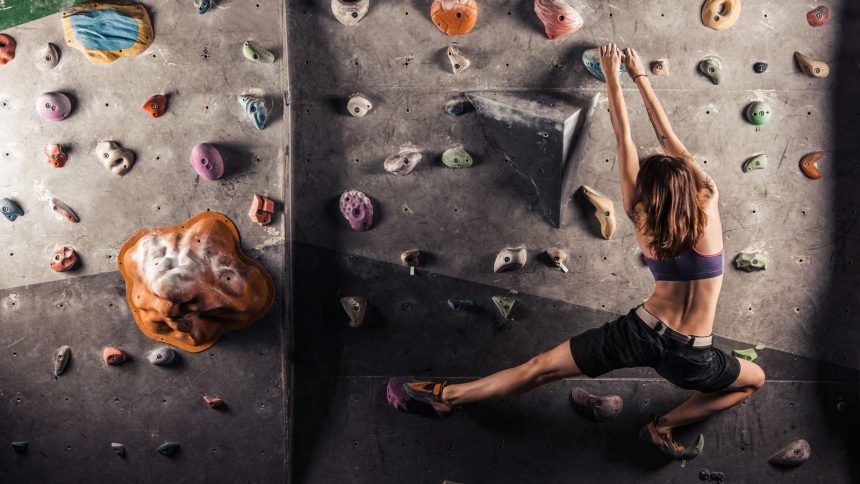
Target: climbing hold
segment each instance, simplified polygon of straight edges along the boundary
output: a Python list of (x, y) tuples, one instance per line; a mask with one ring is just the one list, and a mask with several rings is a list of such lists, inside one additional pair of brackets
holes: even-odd
[(712, 472), (705, 468), (702, 468), (699, 473), (699, 479), (703, 481), (709, 481), (722, 482), (726, 475), (722, 472)]
[(365, 16), (369, 8), (370, 0), (331, 0), (331, 9), (337, 21), (346, 26), (354, 26)]
[(534, 0), (534, 11), (543, 24), (545, 29), (546, 34), (549, 39), (556, 40), (561, 38), (580, 29), (584, 23), (583, 19), (579, 13), (564, 0)]
[(159, 94), (158, 95), (154, 95), (149, 98), (143, 103), (142, 108), (147, 112), (154, 118), (158, 118), (165, 113), (167, 104), (167, 96)]
[(255, 194), (248, 214), (252, 221), (262, 226), (270, 224), (274, 213), (275, 207), (274, 201), (256, 194)]
[(68, 117), (71, 112), (72, 107), (71, 100), (65, 94), (57, 92), (48, 92), (41, 95), (37, 98), (35, 106), (37, 112), (42, 119), (49, 121), (60, 121)]
[(12, 441), (11, 445), (14, 451), (19, 454), (24, 454), (27, 452), (29, 443), (28, 441)]
[(398, 153), (392, 155), (384, 160), (384, 169), (390, 173), (404, 176), (410, 174), (423, 158), (418, 148), (411, 144), (407, 143), (400, 146)]
[(744, 349), (740, 350), (734, 349), (732, 351), (732, 355), (736, 357), (745, 359), (749, 361), (753, 361), (758, 358), (758, 354), (754, 348), (750, 348), (748, 349)]
[(76, 213), (66, 204), (60, 200), (56, 198), (52, 198), (50, 202), (52, 210), (57, 214), (63, 219), (71, 223), (78, 223), (80, 220)]
[(170, 366), (176, 358), (177, 354), (173, 348), (167, 347), (161, 347), (151, 351), (148, 355), (148, 359), (150, 363), (159, 366)]
[(265, 98), (261, 97), (258, 97), (248, 94), (238, 96), (238, 101), (243, 108), (247, 116), (254, 124), (257, 129), (260, 130), (264, 129), (267, 123), (270, 114), (270, 110)]
[(582, 388), (576, 387), (570, 392), (570, 398), (576, 411), (585, 417), (600, 422), (611, 420), (618, 416), (622, 410), (623, 406), (623, 401), (621, 397), (617, 395), (606, 395), (604, 396), (591, 394)]
[(451, 65), (453, 73), (456, 74), (460, 73), (469, 68), (471, 62), (466, 57), (462, 55), (456, 43), (450, 43), (447, 49), (447, 57)]
[(102, 165), (112, 173), (118, 176), (122, 176), (130, 170), (135, 160), (135, 156), (133, 152), (125, 148), (123, 148), (117, 143), (113, 141), (101, 141), (96, 147), (95, 152)]
[(353, 117), (364, 117), (373, 107), (372, 103), (363, 95), (359, 93), (353, 93), (351, 96), (347, 104), (347, 110)]
[(768, 260), (766, 254), (759, 252), (743, 252), (738, 254), (734, 262), (735, 262), (736, 268), (750, 272), (764, 270), (767, 268)]
[(43, 152), (47, 157), (50, 164), (57, 168), (62, 168), (68, 159), (68, 154), (63, 151), (61, 146), (56, 144), (51, 144), (53, 145), (48, 145), (43, 148)]
[(69, 346), (65, 345), (60, 347), (56, 350), (54, 354), (53, 369), (53, 373), (56, 378), (62, 375), (66, 369), (71, 356), (71, 350)]
[(702, 7), (701, 14), (701, 20), (705, 26), (714, 30), (720, 31), (728, 29), (736, 23), (739, 17), (741, 9), (741, 0), (706, 0)]
[(751, 172), (749, 171), (764, 169), (767, 164), (767, 154), (761, 154), (748, 159), (743, 163), (742, 168), (744, 172)]
[(121, 349), (114, 347), (108, 347), (104, 348), (102, 357), (105, 364), (112, 366), (117, 366), (122, 364), (127, 360), (127, 356)]
[(15, 221), (18, 216), (24, 215), (24, 212), (20, 206), (9, 198), (0, 199), (0, 210), (6, 219), (10, 221)]
[(551, 260), (555, 267), (560, 268), (562, 272), (567, 273), (568, 269), (565, 263), (568, 257), (568, 255), (565, 251), (555, 247), (550, 248), (546, 249), (546, 253), (550, 260)]
[(524, 266), (527, 260), (527, 253), (526, 246), (522, 244), (520, 246), (504, 248), (498, 253), (494, 263), (494, 272), (498, 273), (498, 272), (518, 270)]
[(756, 126), (756, 131), (760, 131), (760, 127), (768, 122), (771, 117), (771, 107), (766, 103), (762, 101), (756, 101), (748, 104), (746, 111), (746, 119), (752, 124)]
[(6, 34), (0, 34), (0, 65), (4, 65), (13, 60), (15, 56), (17, 43), (14, 38)]
[(215, 6), (215, 0), (195, 0), (195, 4), (197, 7), (199, 16), (206, 13)]
[(46, 43), (48, 44), (39, 51), (35, 60), (35, 65), (38, 71), (47, 71), (53, 69), (58, 63), (60, 58), (60, 54), (57, 46), (51, 43)]
[(800, 162), (800, 168), (804, 175), (811, 179), (820, 179), (822, 176), (817, 164), (819, 160), (823, 158), (825, 152), (817, 151), (808, 154), (803, 157)]
[(400, 257), (401, 261), (410, 268), (410, 275), (415, 275), (415, 267), (419, 266), (421, 262), (421, 251), (417, 249), (410, 249), (402, 253)]
[(86, 3), (66, 9), (62, 15), (62, 23), (66, 42), (72, 47), (81, 51), (91, 62), (104, 63), (111, 62), (123, 56), (133, 56), (145, 51), (154, 39), (154, 32), (147, 10), (142, 4), (136, 3), (125, 5), (119, 5), (108, 3)]
[(651, 63), (651, 72), (657, 76), (666, 77), (670, 75), (670, 71), (669, 69), (670, 65), (668, 59), (659, 59)]
[(206, 143), (196, 144), (192, 150), (190, 156), (190, 162), (196, 173), (204, 179), (212, 181), (220, 179), (224, 173), (224, 163), (219, 151), (213, 145)]
[(698, 65), (698, 69), (702, 74), (710, 79), (715, 85), (719, 85), (723, 76), (723, 66), (721, 60), (715, 56), (706, 56)]
[(799, 466), (808, 460), (811, 455), (811, 448), (809, 443), (805, 439), (800, 439), (790, 443), (778, 451), (769, 458), (768, 462), (772, 464), (786, 466)]
[(447, 304), (452, 310), (460, 312), (466, 311), (474, 306), (474, 301), (467, 299), (448, 299)]
[(473, 163), (473, 159), (469, 153), (467, 152), (462, 144), (456, 144), (442, 153), (442, 160), (443, 164), (451, 168), (466, 168), (471, 167)]
[(459, 116), (473, 110), (473, 106), (466, 97), (458, 97), (458, 98), (450, 100), (445, 104), (445, 110), (447, 114), (455, 116)]
[(243, 45), (243, 54), (247, 59), (257, 63), (270, 64), (274, 62), (275, 58), (272, 53), (253, 41), (246, 41)]
[[(599, 60), (599, 48), (592, 48), (584, 51), (582, 55), (582, 61), (585, 66), (587, 71), (594, 77), (604, 83), (606, 80), (601, 68)], [(619, 69), (619, 73), (627, 72), (624, 63), (621, 63)]]
[(768, 64), (764, 62), (758, 62), (754, 63), (753, 68), (754, 72), (760, 74), (766, 72), (768, 68)]
[(365, 231), (370, 229), (373, 224), (373, 205), (371, 200), (363, 192), (353, 189), (342, 192), (339, 203), (341, 213), (348, 222), (354, 231)]
[(175, 442), (166, 441), (156, 448), (156, 452), (162, 455), (169, 457), (173, 456), (180, 448), (180, 444)]
[(580, 188), (587, 200), (594, 206), (595, 210), (594, 214), (600, 224), (602, 236), (606, 239), (611, 239), (616, 227), (616, 222), (614, 214), (614, 205), (612, 201), (600, 194), (590, 187), (584, 185)]
[(443, 32), (450, 36), (455, 36), (464, 35), (471, 31), (475, 25), (478, 17), (478, 8), (476, 0), (434, 0), (431, 6), (430, 15), (435, 25)]
[(820, 60), (815, 59), (799, 52), (795, 52), (795, 58), (802, 71), (811, 76), (817, 78), (825, 78), (829, 76), (830, 70), (828, 64)]
[(53, 270), (57, 272), (65, 272), (72, 269), (76, 265), (78, 258), (76, 251), (72, 248), (67, 246), (64, 246), (57, 249), (51, 259), (50, 265)]
[(828, 7), (824, 6), (820, 6), (808, 12), (806, 16), (808, 22), (810, 26), (814, 27), (818, 27), (827, 24), (830, 20), (830, 11)]
[(367, 308), (367, 300), (365, 297), (355, 296), (340, 297), (340, 302), (342, 307), (349, 317), (349, 327), (358, 327), (363, 324)]
[(204, 394), (203, 399), (205, 403), (209, 408), (214, 409), (219, 409), (223, 407), (224, 403), (223, 399), (216, 397), (211, 397)]
[(126, 453), (126, 448), (123, 444), (114, 442), (110, 444), (113, 451), (117, 456), (121, 457), (125, 457)]
[(508, 319), (516, 301), (513, 298), (501, 296), (493, 296), (492, 300), (497, 308), (506, 320)]

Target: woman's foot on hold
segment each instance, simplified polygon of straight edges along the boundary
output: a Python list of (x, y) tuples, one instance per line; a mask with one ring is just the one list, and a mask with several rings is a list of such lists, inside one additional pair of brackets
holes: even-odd
[(425, 415), (447, 416), (452, 410), (452, 405), (442, 399), (442, 393), (448, 381), (433, 379), (426, 379), (422, 380), (405, 377), (397, 377), (389, 380), (387, 387), (387, 396), (389, 404), (398, 410)]
[(671, 458), (680, 460), (683, 459), (689, 460), (694, 458), (701, 454), (704, 446), (704, 437), (700, 433), (694, 447), (688, 449), (673, 439), (671, 429), (662, 429), (657, 426), (657, 418), (655, 417), (645, 426), (640, 430), (639, 435), (640, 439), (653, 445), (663, 453)]

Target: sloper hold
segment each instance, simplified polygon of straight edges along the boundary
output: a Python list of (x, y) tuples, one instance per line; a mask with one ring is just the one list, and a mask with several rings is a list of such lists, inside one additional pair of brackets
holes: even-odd
[(442, 161), (444, 165), (450, 168), (467, 168), (473, 166), (473, 157), (467, 152), (462, 144), (457, 144), (444, 151), (442, 155)]
[(670, 64), (668, 59), (659, 59), (651, 63), (651, 72), (657, 76), (666, 77), (670, 75)]
[(82, 52), (91, 62), (108, 63), (124, 56), (135, 56), (145, 51), (154, 39), (154, 32), (147, 9), (141, 3), (133, 3), (126, 5), (120, 5), (109, 3), (91, 3), (72, 6), (62, 13), (62, 22), (65, 39), (68, 45)]
[(763, 270), (767, 269), (768, 259), (766, 254), (759, 252), (743, 252), (738, 254), (734, 262), (735, 262), (736, 268), (749, 272)]
[(204, 402), (209, 408), (217, 410), (223, 407), (224, 403), (223, 399), (216, 397), (212, 397), (208, 395), (204, 394), (202, 398)]
[(180, 448), (180, 444), (176, 442), (166, 441), (157, 447), (156, 452), (162, 455), (169, 457), (174, 456)]
[(576, 387), (571, 391), (570, 398), (576, 411), (585, 417), (598, 422), (603, 422), (611, 420), (617, 417), (623, 409), (623, 399), (617, 395), (597, 395), (591, 394), (582, 388)]
[(772, 108), (766, 102), (760, 101), (755, 101), (748, 105), (745, 112), (747, 120), (756, 127), (756, 131), (759, 131), (761, 126), (767, 123), (771, 119), (772, 113), (771, 115)]
[(197, 174), (207, 180), (212, 181), (220, 179), (224, 173), (224, 163), (220, 153), (217, 148), (208, 143), (200, 143), (193, 147), (190, 156), (190, 163)]
[(130, 150), (122, 147), (117, 143), (113, 141), (103, 141), (98, 144), (95, 151), (96, 155), (103, 166), (116, 176), (123, 176), (130, 170), (134, 163), (135, 159), (134, 153)]
[(460, 51), (456, 43), (450, 43), (447, 49), (447, 57), (451, 65), (452, 70), (454, 74), (458, 74), (464, 71), (470, 67), (471, 63)]
[(410, 143), (407, 143), (400, 146), (398, 153), (392, 155), (385, 159), (383, 165), (386, 172), (403, 176), (410, 174), (421, 161), (422, 156), (418, 148)]
[(711, 80), (714, 85), (719, 85), (723, 77), (723, 66), (721, 60), (715, 56), (706, 56), (698, 65), (698, 71)]
[(702, 22), (705, 26), (714, 30), (720, 31), (728, 29), (736, 23), (739, 17), (741, 9), (741, 0), (706, 0), (702, 6), (701, 15)]
[(124, 363), (127, 359), (126, 354), (120, 349), (116, 347), (109, 346), (104, 348), (102, 357), (104, 363), (110, 366), (118, 366)]
[(824, 6), (819, 6), (814, 9), (808, 12), (806, 16), (808, 22), (810, 26), (814, 27), (818, 27), (827, 24), (830, 20), (830, 11), (828, 7)]
[(476, 23), (478, 16), (478, 6), (476, 0), (434, 0), (431, 6), (430, 14), (433, 22), (440, 30), (450, 36), (454, 36), (465, 35), (473, 29)]
[(351, 228), (355, 231), (365, 231), (370, 229), (373, 224), (373, 204), (369, 197), (360, 191), (353, 189), (342, 193), (339, 203), (341, 213), (349, 223)]
[(464, 114), (473, 110), (473, 108), (471, 104), (465, 96), (462, 96), (448, 101), (445, 105), (445, 110), (447, 114), (455, 116), (459, 116)]
[(118, 456), (121, 457), (125, 457), (126, 453), (126, 448), (123, 444), (115, 442), (114, 442), (112, 443), (111, 444), (111, 448), (114, 453)]
[(60, 200), (56, 198), (52, 198), (50, 202), (52, 210), (59, 215), (61, 219), (65, 220), (71, 223), (78, 223), (80, 220), (76, 213), (66, 204)]
[(508, 319), (516, 301), (512, 298), (503, 296), (493, 296), (492, 300), (495, 305), (504, 318)]
[(547, 37), (552, 40), (556, 40), (561, 38), (580, 29), (584, 23), (582, 15), (564, 0), (534, 0), (534, 10), (537, 16), (543, 23)]
[(349, 327), (358, 327), (363, 324), (367, 308), (367, 300), (365, 297), (355, 296), (348, 296), (340, 298), (340, 303), (343, 309), (349, 317)]
[(23, 454), (27, 453), (28, 449), (29, 441), (11, 441), (11, 446), (15, 452), (19, 454)]
[(50, 164), (57, 168), (60, 168), (64, 166), (68, 159), (68, 154), (64, 152), (61, 146), (57, 144), (51, 144), (53, 145), (48, 145), (43, 148), (43, 152), (47, 157)]
[(821, 179), (822, 175), (818, 166), (818, 161), (824, 157), (824, 152), (820, 151), (815, 151), (804, 156), (800, 161), (800, 168), (804, 175), (811, 179)]
[(607, 240), (611, 239), (616, 227), (616, 221), (614, 213), (614, 203), (610, 199), (605, 197), (590, 187), (583, 185), (582, 190), (587, 200), (594, 206), (595, 210), (594, 214), (600, 223), (601, 231), (601, 235)]
[(61, 121), (68, 117), (72, 109), (72, 104), (70, 98), (64, 94), (59, 92), (45, 92), (37, 98), (35, 107), (37, 112), (41, 118), (47, 121)]
[(483, 133), (494, 149), (500, 152), (502, 158), (509, 162), (513, 170), (536, 196), (541, 212), (553, 226), (559, 227), (570, 209), (569, 200), (575, 189), (574, 182), (577, 165), (585, 147), (586, 137), (599, 96), (595, 95), (585, 98), (566, 93), (548, 93), (513, 91), (478, 91), (467, 93), (467, 97), (476, 110)]
[(568, 270), (566, 263), (568, 256), (567, 252), (561, 249), (554, 247), (546, 249), (546, 253), (553, 265), (561, 270), (567, 274)]
[(249, 60), (256, 63), (269, 64), (273, 63), (275, 59), (275, 55), (258, 44), (252, 41), (245, 41), (242, 50), (244, 56)]
[(520, 246), (504, 248), (498, 253), (494, 263), (494, 272), (498, 273), (500, 272), (517, 270), (523, 267), (527, 260), (527, 250), (525, 245), (521, 244)]
[(790, 443), (778, 451), (769, 458), (768, 462), (775, 465), (796, 467), (807, 461), (811, 456), (811, 448), (809, 443), (805, 439), (800, 439)]
[(346, 26), (354, 26), (366, 15), (369, 9), (370, 0), (331, 0), (331, 9), (333, 14), (337, 21)]
[(799, 52), (795, 52), (795, 58), (802, 71), (810, 76), (817, 78), (824, 78), (828, 77), (830, 72), (829, 65), (822, 61), (803, 54)]
[[(592, 48), (584, 51), (582, 55), (582, 61), (588, 72), (591, 75), (602, 82), (606, 81), (605, 76), (600, 65), (599, 58), (599, 48)], [(625, 65), (621, 63), (619, 69), (619, 73), (623, 73), (627, 71)]]
[(238, 101), (247, 116), (258, 130), (263, 130), (268, 122), (270, 111), (265, 98), (253, 96), (253, 95), (247, 94), (238, 96)]
[(255, 194), (248, 214), (252, 221), (262, 226), (270, 224), (275, 210), (275, 206), (274, 201), (256, 194)]
[(360, 93), (353, 93), (350, 98), (347, 104), (347, 110), (353, 117), (365, 117), (373, 107), (372, 103), (363, 95)]
[(37, 54), (35, 61), (36, 68), (40, 71), (48, 71), (54, 68), (58, 64), (60, 57), (59, 50), (55, 44), (47, 43)]
[(467, 299), (448, 299), (447, 304), (449, 308), (455, 311), (462, 312), (468, 310), (474, 306), (474, 301)]
[(58, 377), (62, 375), (66, 369), (69, 361), (71, 357), (71, 350), (69, 346), (65, 345), (58, 348), (55, 352), (53, 358), (53, 376)]
[(72, 269), (76, 265), (78, 258), (76, 251), (72, 248), (67, 246), (64, 246), (57, 249), (51, 259), (50, 265), (53, 270), (57, 272), (65, 272)]
[(167, 96), (159, 94), (158, 95), (154, 95), (149, 98), (143, 103), (142, 108), (151, 115), (152, 118), (157, 118), (165, 113), (167, 104)]
[(743, 163), (742, 168), (744, 172), (750, 172), (756, 170), (764, 169), (767, 165), (767, 154), (761, 154), (748, 159)]
[(6, 34), (0, 34), (0, 65), (4, 65), (11, 61), (15, 58), (16, 48), (17, 43), (14, 38)]
[(149, 362), (157, 366), (168, 366), (172, 364), (177, 357), (176, 351), (172, 348), (164, 346), (156, 349), (150, 352), (147, 358), (148, 358)]
[(15, 221), (18, 217), (24, 215), (23, 209), (15, 202), (8, 198), (0, 199), (0, 210), (5, 218), (11, 222)]
[(753, 69), (755, 73), (761, 74), (766, 72), (768, 68), (768, 64), (764, 62), (757, 62), (753, 64)]

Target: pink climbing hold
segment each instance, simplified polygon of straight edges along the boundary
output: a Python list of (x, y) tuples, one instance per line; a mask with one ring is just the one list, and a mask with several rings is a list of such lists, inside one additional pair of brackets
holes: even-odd
[(340, 198), (340, 211), (349, 223), (352, 229), (356, 231), (365, 231), (370, 229), (373, 224), (373, 206), (371, 200), (363, 193), (357, 190), (353, 189), (344, 192)]
[(36, 101), (36, 111), (42, 119), (49, 121), (60, 121), (66, 118), (71, 112), (72, 107), (70, 98), (63, 93), (55, 92), (48, 92), (39, 96)]
[(207, 143), (202, 143), (195, 146), (192, 150), (190, 158), (190, 163), (199, 176), (207, 180), (213, 181), (219, 179), (223, 176), (224, 170), (223, 160), (218, 150), (213, 146)]
[(546, 34), (549, 39), (555, 40), (563, 37), (580, 29), (583, 25), (584, 21), (580, 14), (571, 6), (563, 0), (535, 0), (534, 5), (535, 12), (544, 25)]
[(223, 399), (216, 397), (211, 397), (208, 395), (203, 395), (203, 399), (207, 406), (212, 409), (218, 409), (223, 407), (224, 403)]
[(269, 199), (256, 194), (255, 193), (251, 208), (248, 213), (248, 214), (252, 221), (262, 226), (270, 224), (275, 208), (274, 202)]
[(104, 348), (103, 353), (103, 360), (105, 364), (112, 366), (116, 366), (120, 365), (125, 362), (127, 358), (125, 353), (121, 349), (114, 347), (108, 347)]

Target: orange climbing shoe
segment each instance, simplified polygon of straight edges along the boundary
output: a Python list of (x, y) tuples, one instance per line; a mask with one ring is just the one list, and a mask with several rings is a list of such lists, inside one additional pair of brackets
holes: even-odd
[(688, 449), (673, 439), (671, 430), (663, 433), (656, 430), (657, 417), (652, 417), (651, 421), (640, 429), (639, 434), (640, 439), (654, 446), (664, 454), (676, 460), (689, 460), (694, 458), (701, 454), (704, 446), (704, 436), (700, 434), (694, 447)]
[(391, 406), (405, 412), (432, 415), (444, 416), (449, 415), (452, 409), (451, 404), (442, 400), (442, 392), (448, 381), (442, 380), (417, 380), (404, 377), (397, 377), (389, 380), (387, 387), (387, 399)]

